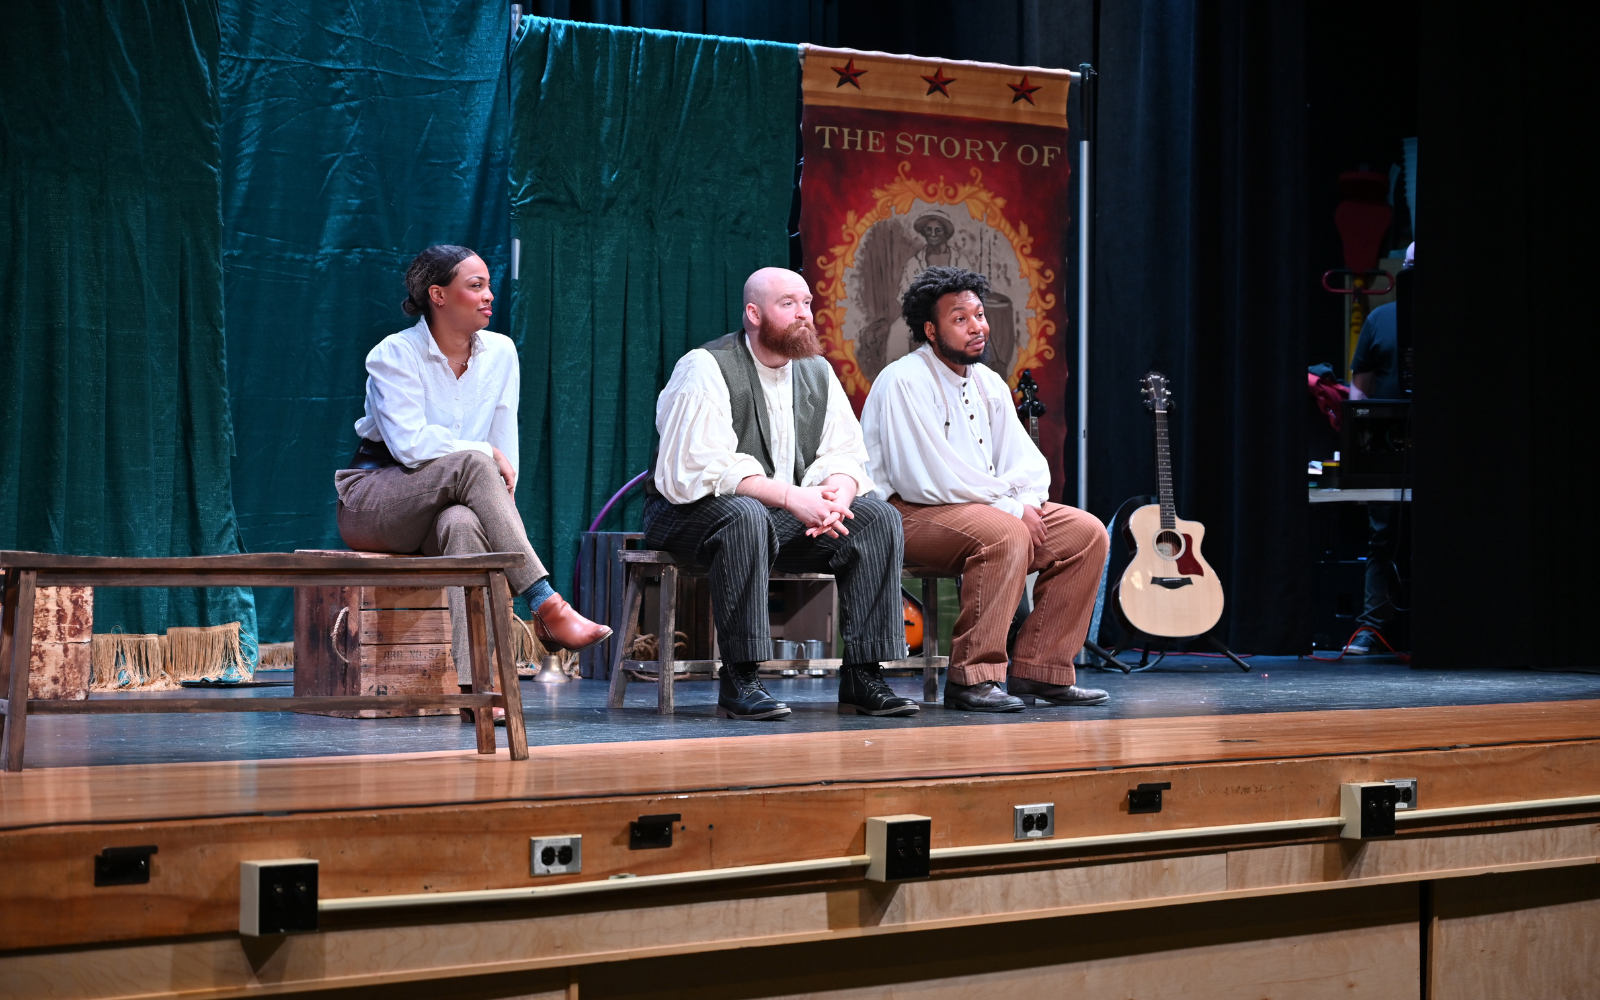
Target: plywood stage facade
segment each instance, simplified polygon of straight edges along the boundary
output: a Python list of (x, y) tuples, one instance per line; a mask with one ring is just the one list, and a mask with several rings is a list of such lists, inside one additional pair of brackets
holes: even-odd
[[(1054, 801), (1060, 838), (1337, 815), (1340, 782), (1417, 776), (1425, 809), (1600, 793), (1595, 702), (1466, 709), (1066, 723), (971, 730), (903, 730), (869, 742), (850, 732), (534, 750), (526, 765), (468, 754), (31, 771), (1, 779), (0, 997), (240, 996), (297, 992), (314, 996), (611, 997), (1400, 997), (1583, 996), (1600, 974), (1600, 803), (1411, 820), (1392, 839), (1342, 841), (1337, 826), (1150, 842), (1111, 842), (1021, 854), (936, 856), (931, 879), (889, 885), (864, 881), (861, 868), (627, 889), (581, 896), (325, 912), (320, 932), (248, 940), (237, 935), (238, 861), (266, 857), (318, 857), (324, 899), (531, 886), (528, 837), (583, 832), (585, 881), (859, 854), (865, 816), (914, 812), (934, 817), (935, 849), (1007, 843), (1013, 803)], [(91, 857), (107, 845), (159, 843), (149, 886), (92, 887)], [(629, 851), (628, 821), (661, 811), (681, 814), (671, 849)], [(1148, 780), (1173, 783), (1161, 814), (1129, 815), (1126, 790)], [(1271, 759), (1226, 759), (1241, 738), (1272, 746)], [(763, 759), (766, 787), (729, 787), (752, 780), (751, 759)], [(929, 775), (964, 760), (974, 773)], [(984, 744), (985, 755), (959, 754), (959, 742)], [(1328, 753), (1329, 732), (1355, 745)], [(1417, 747), (1449, 730), (1451, 742)]]

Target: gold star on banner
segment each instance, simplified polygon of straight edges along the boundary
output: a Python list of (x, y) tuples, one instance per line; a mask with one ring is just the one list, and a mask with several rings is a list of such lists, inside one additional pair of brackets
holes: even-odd
[(937, 92), (948, 98), (951, 96), (947, 88), (950, 83), (956, 82), (956, 78), (944, 77), (941, 67), (937, 67), (934, 76), (920, 76), (929, 86), (925, 96)]
[(1012, 100), (1013, 104), (1020, 100), (1025, 100), (1031, 104), (1035, 103), (1031, 94), (1043, 88), (1037, 85), (1031, 85), (1027, 75), (1023, 74), (1020, 84), (1006, 84), (1015, 92)]
[(835, 87), (841, 87), (848, 83), (860, 89), (859, 77), (868, 71), (864, 69), (855, 69), (852, 56), (845, 67), (829, 67), (840, 76)]

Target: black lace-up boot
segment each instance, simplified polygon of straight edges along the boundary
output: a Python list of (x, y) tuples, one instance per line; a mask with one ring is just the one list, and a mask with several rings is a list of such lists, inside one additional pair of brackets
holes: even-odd
[(871, 716), (906, 716), (918, 714), (921, 708), (914, 700), (896, 695), (883, 678), (879, 663), (844, 665), (840, 670), (839, 709), (841, 714), (859, 714)]
[(717, 715), (725, 718), (749, 720), (780, 719), (792, 714), (790, 708), (772, 697), (765, 689), (759, 677), (758, 664), (753, 662), (741, 663), (725, 663), (721, 673)]

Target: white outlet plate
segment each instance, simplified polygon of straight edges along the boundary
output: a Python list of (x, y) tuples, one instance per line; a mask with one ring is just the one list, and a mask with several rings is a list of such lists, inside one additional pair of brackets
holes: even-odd
[(1054, 803), (1037, 803), (1033, 804), (1014, 806), (1014, 839), (1021, 840), (1052, 838), (1055, 834)]
[(1385, 779), (1386, 783), (1397, 786), (1399, 790), (1399, 799), (1396, 804), (1396, 812), (1415, 810), (1418, 806), (1418, 778), (1404, 778), (1402, 779)]
[(581, 872), (581, 835), (565, 835), (561, 836), (530, 838), (530, 869), (533, 876), (572, 874)]

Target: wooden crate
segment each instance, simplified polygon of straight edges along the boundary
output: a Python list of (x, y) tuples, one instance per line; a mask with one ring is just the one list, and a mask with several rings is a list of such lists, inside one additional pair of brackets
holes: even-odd
[[(300, 587), (295, 591), (294, 683), (296, 696), (459, 693), (456, 669), (450, 652), (451, 624), (445, 590), (374, 587)], [(417, 709), (334, 711), (312, 713), (352, 718), (376, 718), (453, 714), (454, 708), (421, 708)]]
[[(89, 693), (93, 623), (93, 587), (40, 587), (35, 592), (33, 624), (33, 641), (29, 674), (29, 699), (86, 700)], [(10, 669), (8, 663), (0, 663), (0, 692), (8, 689)]]

